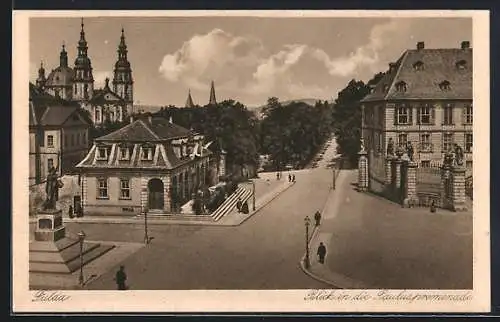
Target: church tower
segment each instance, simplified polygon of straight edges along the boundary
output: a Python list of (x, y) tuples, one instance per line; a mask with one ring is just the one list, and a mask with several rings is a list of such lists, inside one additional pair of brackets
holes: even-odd
[(75, 59), (73, 87), (73, 99), (81, 101), (87, 101), (92, 98), (93, 94), (94, 85), (94, 81), (92, 73), (91, 61), (90, 60), (87, 53), (88, 49), (87, 42), (85, 38), (85, 33), (84, 28), (83, 19), (82, 17), (80, 37), (77, 48), (78, 52), (77, 58)]
[(121, 34), (121, 38), (120, 43), (118, 47), (118, 59), (115, 64), (114, 72), (113, 85), (113, 91), (125, 100), (127, 104), (128, 113), (132, 113), (133, 97), (133, 84), (132, 71), (127, 56), (128, 52), (124, 34), (124, 30), (122, 27)]
[(210, 96), (209, 101), (209, 105), (217, 105), (216, 96), (215, 97), (214, 81), (212, 81), (211, 84)]
[(185, 107), (190, 108), (194, 107), (195, 106), (192, 99), (190, 90), (189, 89), (188, 96), (186, 102)]
[(38, 71), (38, 77), (36, 80), (36, 85), (39, 89), (43, 90), (45, 86), (46, 80), (45, 74), (45, 70), (43, 66), (43, 62), (41, 62), (40, 65), (40, 67)]

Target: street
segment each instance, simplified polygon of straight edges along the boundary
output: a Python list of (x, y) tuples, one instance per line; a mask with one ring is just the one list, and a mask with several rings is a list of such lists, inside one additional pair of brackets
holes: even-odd
[[(331, 172), (324, 169), (296, 172), (296, 185), (290, 188), (242, 225), (237, 227), (187, 226), (151, 226), (149, 235), (154, 237), (152, 243), (133, 255), (123, 262), (131, 289), (293, 289), (330, 288), (304, 274), (298, 264), (305, 251), (305, 235), (304, 216), (313, 214), (316, 210), (321, 209), (329, 191), (330, 178), (326, 175)], [(101, 240), (142, 240), (144, 228), (140, 226), (114, 225), (110, 227), (106, 225), (80, 224), (69, 224), (68, 229), (72, 231), (83, 229), (89, 232), (88, 239)], [(87, 287), (91, 289), (115, 289), (113, 278), (116, 268), (114, 268)]]

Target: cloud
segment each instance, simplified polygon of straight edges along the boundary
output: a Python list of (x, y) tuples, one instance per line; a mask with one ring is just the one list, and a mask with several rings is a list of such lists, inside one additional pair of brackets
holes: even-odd
[(164, 78), (172, 82), (181, 82), (191, 88), (203, 90), (206, 89), (212, 79), (216, 79), (221, 84), (238, 78), (242, 73), (235, 74), (235, 70), (242, 70), (255, 65), (259, 57), (263, 47), (259, 40), (249, 37), (238, 37), (219, 29), (215, 29), (204, 35), (196, 35), (184, 43), (181, 48), (172, 54), (168, 54), (164, 56), (160, 66), (159, 71)]
[(307, 97), (330, 98), (338, 88), (333, 86), (348, 78), (359, 78), (359, 72), (364, 71), (373, 74), (383, 68), (380, 53), (387, 46), (391, 44), (398, 35), (407, 32), (408, 23), (400, 20), (390, 20), (372, 27), (367, 41), (351, 51), (348, 55), (332, 57), (322, 49), (302, 44), (286, 44), (273, 53), (266, 51), (261, 40), (246, 36), (236, 36), (220, 29), (215, 29), (203, 35), (196, 35), (184, 43), (180, 49), (163, 57), (159, 70), (163, 78), (171, 82), (178, 82), (192, 89), (207, 91), (211, 80), (216, 80), (217, 91), (224, 91), (235, 96), (242, 95), (248, 97), (256, 96), (263, 97), (273, 95), (284, 99), (289, 98)]
[(108, 78), (111, 80), (113, 75), (111, 71), (95, 71), (97, 72), (93, 72), (94, 80), (94, 88), (96, 88), (96, 89), (104, 87), (105, 83), (105, 79)]

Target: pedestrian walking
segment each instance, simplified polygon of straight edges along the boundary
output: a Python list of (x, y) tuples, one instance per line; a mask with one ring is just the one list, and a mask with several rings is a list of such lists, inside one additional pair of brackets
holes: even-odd
[(241, 198), (238, 198), (237, 204), (236, 204), (239, 214), (241, 211), (242, 206), (242, 202)]
[(127, 276), (124, 270), (124, 266), (122, 264), (117, 272), (115, 277), (115, 281), (117, 285), (117, 289), (120, 290), (126, 290), (126, 282)]
[(320, 244), (318, 248), (317, 253), (319, 260), (320, 263), (323, 264), (324, 264), (324, 262), (326, 254), (326, 248), (322, 241)]
[(318, 211), (317, 211), (314, 216), (314, 218), (316, 222), (316, 226), (319, 226), (320, 225), (321, 217), (321, 213)]
[(289, 172), (288, 177), (289, 182), (293, 181), (292, 180), (292, 176)]
[(430, 207), (430, 211), (431, 213), (435, 213), (436, 211), (435, 201), (433, 200), (432, 199)]
[(280, 179), (280, 175), (278, 171), (276, 174), (276, 179), (279, 180)]
[(71, 205), (69, 205), (68, 212), (68, 214), (69, 218), (73, 218), (74, 216), (73, 210), (73, 206)]
[(292, 182), (295, 182), (295, 174), (293, 174), (292, 177)]

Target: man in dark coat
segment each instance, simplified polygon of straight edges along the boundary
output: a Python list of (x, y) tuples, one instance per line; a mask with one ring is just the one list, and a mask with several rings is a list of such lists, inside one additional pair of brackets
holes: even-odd
[(240, 211), (241, 213), (242, 208), (241, 210), (242, 206), (242, 202), (241, 198), (238, 198), (237, 204), (236, 205), (239, 213)]
[(319, 262), (322, 264), (324, 264), (324, 262), (326, 254), (326, 248), (322, 241), (320, 244), (317, 251), (317, 254), (319, 258)]
[(118, 290), (126, 290), (126, 282), (127, 276), (124, 270), (124, 266), (122, 264), (116, 274), (115, 281), (117, 285)]
[(241, 212), (244, 214), (248, 214), (249, 212), (248, 202), (244, 202), (241, 207)]
[(319, 226), (320, 225), (321, 217), (321, 213), (318, 211), (317, 211), (314, 216), (314, 218), (316, 222), (316, 226)]

